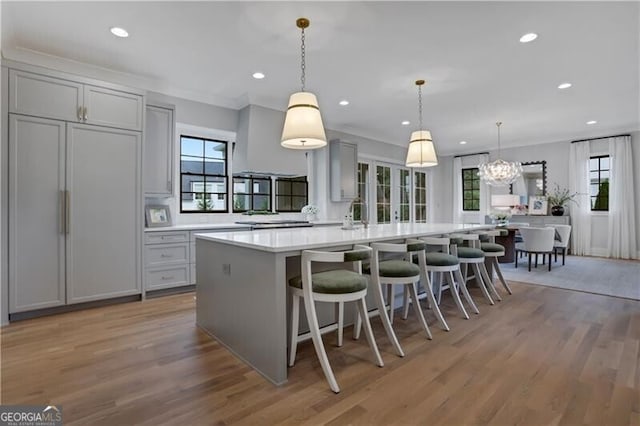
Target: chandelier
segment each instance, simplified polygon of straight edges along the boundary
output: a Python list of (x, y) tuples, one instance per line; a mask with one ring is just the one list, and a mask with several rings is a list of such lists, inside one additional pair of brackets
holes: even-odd
[(492, 162), (484, 163), (479, 166), (479, 172), (478, 174), (483, 181), (492, 186), (505, 186), (514, 182), (522, 173), (522, 165), (518, 162), (510, 162), (500, 159), (500, 127), (503, 122), (497, 122), (496, 125), (498, 129), (498, 159)]
[(414, 83), (418, 86), (419, 112), (419, 130), (412, 132), (408, 149), (406, 160), (406, 167), (427, 167), (436, 166), (438, 162), (431, 134), (429, 130), (423, 130), (422, 115), (422, 92), (421, 87), (425, 84), (425, 80), (418, 80)]
[(309, 28), (310, 22), (307, 18), (299, 18), (296, 22), (296, 26), (301, 29), (301, 92), (293, 93), (290, 97), (282, 134), (281, 145), (286, 148), (292, 149), (309, 150), (324, 147), (327, 143), (317, 99), (313, 93), (305, 91), (305, 67), (306, 69), (305, 28)]

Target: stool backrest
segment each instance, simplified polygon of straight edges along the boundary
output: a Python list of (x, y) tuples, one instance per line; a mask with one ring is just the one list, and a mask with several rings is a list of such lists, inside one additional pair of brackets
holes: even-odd
[(571, 230), (571, 225), (557, 224), (559, 225), (553, 225), (553, 226), (556, 230), (557, 231), (560, 238), (560, 242), (556, 241), (556, 245), (562, 247), (567, 247), (569, 243), (569, 241)]
[(550, 252), (553, 250), (555, 233), (555, 228), (551, 227), (540, 228), (524, 227), (519, 229), (523, 239), (524, 250), (534, 252)]
[(329, 252), (331, 251), (322, 251), (304, 250), (302, 253), (302, 262), (357, 262), (370, 259), (372, 256), (372, 248), (364, 245), (354, 245), (353, 250)]
[(374, 252), (389, 253), (409, 253), (423, 251), (425, 250), (425, 242), (418, 240), (407, 240), (407, 243), (372, 243), (371, 246)]
[(458, 245), (462, 245), (466, 240), (469, 246), (476, 248), (480, 245), (479, 235), (475, 233), (469, 233), (465, 234), (457, 233), (448, 235), (451, 239), (452, 244)]
[(421, 237), (420, 240), (424, 242), (428, 248), (429, 246), (438, 247), (443, 253), (450, 254), (450, 249), (449, 247), (451, 243), (450, 239), (446, 237)]

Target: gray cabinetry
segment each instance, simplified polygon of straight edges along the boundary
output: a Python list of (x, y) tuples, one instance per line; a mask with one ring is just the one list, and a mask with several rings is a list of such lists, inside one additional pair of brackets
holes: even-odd
[(190, 274), (189, 231), (155, 231), (145, 233), (145, 289), (149, 291), (184, 286), (190, 284)]
[(143, 120), (143, 99), (141, 95), (120, 90), (116, 90), (57, 77), (48, 76), (21, 70), (11, 69), (9, 73), (9, 112), (62, 120), (70, 122), (76, 122), (141, 131)]
[(331, 196), (331, 201), (351, 201), (357, 197), (357, 169), (358, 153), (356, 144), (346, 142), (338, 140), (332, 140), (330, 143), (330, 174)]
[(144, 166), (144, 189), (145, 195), (150, 197), (169, 196), (173, 195), (173, 158), (175, 123), (174, 106), (147, 105), (146, 110), (145, 133)]
[(10, 255), (9, 274), (10, 314), (68, 304), (140, 293), (139, 244), (141, 221), (140, 167), (141, 133), (14, 114), (10, 114), (9, 176), (10, 186), (9, 197)]

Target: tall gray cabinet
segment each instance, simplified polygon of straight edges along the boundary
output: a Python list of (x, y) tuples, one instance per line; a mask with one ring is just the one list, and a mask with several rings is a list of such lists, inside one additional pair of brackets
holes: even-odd
[[(9, 125), (9, 313), (15, 313), (141, 293), (142, 186), (141, 181), (143, 96), (139, 93), (77, 81), (22, 71), (10, 70)], [(82, 98), (90, 101), (77, 105)], [(69, 115), (75, 107), (77, 114)]]

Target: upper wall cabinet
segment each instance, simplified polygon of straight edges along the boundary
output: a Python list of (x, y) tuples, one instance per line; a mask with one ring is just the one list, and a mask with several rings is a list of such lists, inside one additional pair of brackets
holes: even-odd
[(331, 200), (335, 202), (346, 201), (351, 201), (357, 197), (357, 165), (358, 153), (356, 144), (346, 142), (338, 140), (332, 140), (330, 143), (330, 168)]
[(175, 123), (175, 110), (173, 106), (164, 106), (147, 104), (146, 109), (144, 159), (144, 188), (145, 196), (154, 197), (173, 196), (173, 162)]
[(140, 131), (142, 130), (143, 116), (143, 99), (140, 95), (49, 76), (18, 70), (10, 69), (10, 81), (9, 112), (14, 113), (98, 125)]

